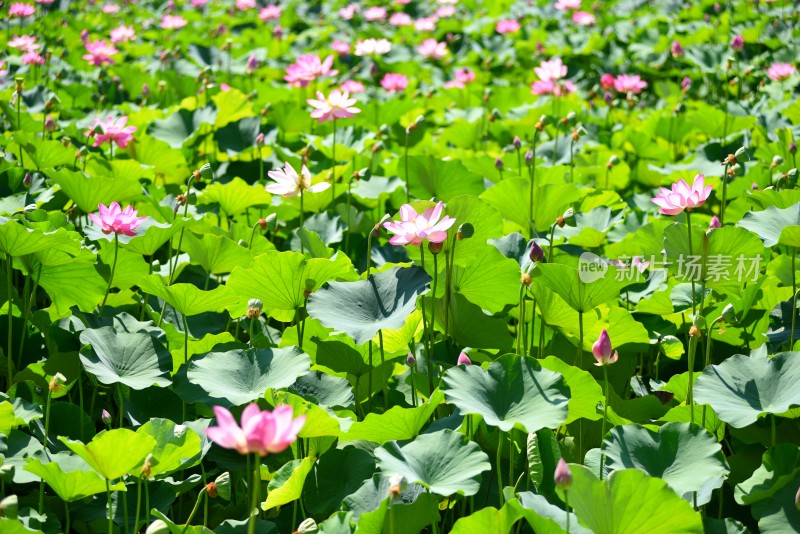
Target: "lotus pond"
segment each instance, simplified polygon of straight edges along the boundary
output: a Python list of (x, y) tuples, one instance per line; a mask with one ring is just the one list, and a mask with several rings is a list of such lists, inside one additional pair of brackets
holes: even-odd
[(569, 534), (800, 533), (800, 365), (796, 259), (800, 245), (800, 194), (797, 165), (800, 6), (789, 0), (485, 0), (389, 1), (29, 0), (0, 4), (0, 438), (0, 533), (159, 533)]

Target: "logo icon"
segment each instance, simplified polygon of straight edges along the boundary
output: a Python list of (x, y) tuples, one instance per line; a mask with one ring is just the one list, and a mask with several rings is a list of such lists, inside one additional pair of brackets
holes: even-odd
[(598, 280), (604, 277), (608, 270), (608, 263), (606, 260), (599, 256), (590, 252), (583, 252), (579, 258), (578, 267), (579, 278), (584, 283), (589, 284)]

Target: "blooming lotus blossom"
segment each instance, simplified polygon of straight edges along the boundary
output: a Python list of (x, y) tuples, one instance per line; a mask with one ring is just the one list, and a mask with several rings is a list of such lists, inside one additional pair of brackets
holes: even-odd
[(257, 4), (255, 0), (236, 0), (235, 7), (240, 11), (246, 11), (251, 10), (255, 8)]
[(579, 25), (588, 27), (596, 24), (596, 17), (592, 13), (584, 11), (575, 11), (572, 15), (572, 21)]
[(187, 25), (188, 22), (182, 16), (178, 15), (163, 15), (160, 25), (161, 28), (167, 30), (177, 30), (182, 28)]
[(782, 81), (788, 79), (791, 75), (795, 73), (797, 69), (792, 65), (788, 63), (773, 63), (767, 70), (767, 74), (770, 79), (774, 81)]
[(471, 69), (467, 68), (462, 68), (456, 70), (454, 74), (454, 80), (447, 81), (444, 85), (445, 88), (464, 88), (475, 80), (475, 73)]
[(303, 165), (299, 174), (295, 170), (290, 163), (286, 162), (284, 168), (273, 170), (268, 172), (268, 176), (277, 182), (274, 184), (270, 184), (265, 187), (266, 191), (275, 194), (280, 195), (285, 198), (292, 198), (300, 194), (304, 191), (309, 191), (313, 193), (317, 193), (325, 190), (330, 187), (330, 183), (324, 182), (312, 185), (310, 173), (305, 165)]
[(620, 93), (630, 93), (637, 94), (641, 93), (643, 89), (647, 87), (647, 83), (641, 79), (639, 75), (620, 74), (615, 78), (614, 85), (615, 90)]
[(500, 34), (514, 33), (520, 30), (520, 25), (518, 21), (513, 19), (501, 19), (496, 24), (495, 31)]
[(409, 26), (413, 24), (413, 20), (411, 16), (405, 13), (401, 12), (397, 12), (392, 15), (389, 19), (389, 24), (390, 24), (396, 27), (404, 27)]
[(383, 88), (390, 93), (394, 93), (404, 91), (408, 85), (408, 79), (404, 74), (388, 73), (385, 74), (380, 83)]
[(595, 364), (597, 366), (606, 366), (615, 363), (618, 359), (618, 355), (617, 351), (614, 351), (607, 331), (603, 329), (597, 341), (593, 344), (592, 349), (593, 356), (597, 360)]
[(736, 51), (741, 51), (744, 47), (745, 42), (741, 35), (735, 35), (732, 39), (730, 43), (730, 48)]
[(356, 44), (354, 53), (356, 56), (379, 55), (383, 55), (389, 52), (392, 47), (391, 43), (386, 39), (378, 39), (371, 38), (364, 40), (359, 40)]
[[(94, 134), (95, 138), (93, 146), (98, 147), (107, 142), (116, 144), (121, 148), (126, 148), (129, 141), (133, 139), (132, 133), (136, 131), (138, 127), (132, 126), (126, 126), (128, 116), (123, 116), (115, 120), (113, 116), (108, 116), (104, 122), (101, 122), (99, 118), (95, 117), (92, 129), (86, 132), (87, 136)], [(100, 132), (96, 133), (99, 128)]]
[(558, 57), (551, 60), (541, 62), (539, 66), (533, 69), (537, 76), (543, 81), (554, 81), (562, 79), (566, 76), (568, 71), (566, 66), (562, 62), (561, 58)]
[(45, 63), (45, 59), (42, 55), (35, 51), (29, 51), (22, 54), (21, 59), (24, 65), (42, 65)]
[(531, 90), (532, 94), (541, 96), (542, 95), (547, 95), (551, 94), (558, 97), (574, 93), (577, 89), (574, 83), (568, 80), (562, 82), (548, 81), (540, 81), (542, 80), (534, 82), (531, 86)]
[(559, 10), (566, 11), (578, 10), (581, 6), (581, 0), (559, 0), (555, 3), (554, 7)]
[(98, 207), (98, 214), (89, 214), (88, 217), (97, 225), (101, 227), (101, 231), (107, 235), (112, 233), (117, 234), (123, 234), (127, 236), (136, 236), (136, 230), (147, 217), (137, 217), (139, 211), (128, 205), (123, 211), (117, 202), (113, 202), (107, 207), (100, 203)]
[(116, 63), (111, 56), (119, 52), (112, 44), (105, 40), (96, 40), (91, 42), (86, 42), (85, 47), (88, 53), (82, 56), (82, 58), (94, 66), (103, 66)]
[(453, 16), (456, 12), (456, 7), (453, 5), (442, 5), (435, 11), (435, 16), (439, 18), (449, 18)]
[(317, 91), (317, 99), (308, 99), (307, 102), (314, 108), (310, 117), (318, 119), (318, 123), (336, 119), (346, 118), (350, 118), (361, 111), (359, 108), (354, 107), (358, 100), (349, 98), (349, 93), (334, 89), (327, 98), (322, 92)]
[(567, 80), (561, 81), (567, 74), (567, 68), (562, 62), (561, 58), (556, 58), (541, 62), (539, 66), (533, 69), (540, 79), (532, 84), (531, 88), (531, 92), (536, 95), (545, 95), (550, 94), (558, 96), (574, 93), (577, 89), (573, 82)]
[(191, 6), (197, 9), (201, 9), (202, 8), (207, 4), (208, 0), (191, 0)]
[(331, 49), (341, 55), (345, 55), (350, 53), (351, 47), (349, 43), (342, 41), (338, 40), (334, 40), (331, 44)]
[(416, 20), (414, 23), (415, 30), (419, 32), (431, 32), (435, 31), (438, 20), (437, 17), (424, 17)]
[(457, 365), (463, 365), (467, 366), (472, 365), (472, 363), (470, 359), (466, 353), (462, 351), (461, 351), (458, 357), (457, 361)]
[(123, 24), (111, 30), (110, 35), (111, 43), (126, 42), (131, 41), (135, 39), (136, 35), (133, 26), (126, 26)]
[(600, 82), (602, 90), (609, 90), (614, 89), (615, 77), (611, 74), (606, 73), (601, 76)]
[(269, 453), (279, 453), (284, 451), (297, 439), (297, 435), (305, 423), (305, 415), (294, 418), (293, 409), (289, 406), (278, 406), (272, 412), (261, 411), (256, 403), (252, 403), (245, 408), (242, 414), (240, 427), (228, 409), (218, 406), (213, 407), (217, 420), (218, 426), (206, 428), (205, 433), (209, 438), (223, 448), (234, 449), (241, 454), (257, 453), (261, 456), (265, 456)]
[(14, 18), (16, 17), (21, 18), (27, 18), (32, 16), (35, 12), (35, 6), (27, 4), (21, 3), (13, 3), (9, 5), (8, 13), (9, 17)]
[(377, 6), (367, 8), (364, 12), (364, 16), (365, 20), (370, 21), (376, 21), (383, 20), (387, 17), (387, 12), (386, 8)]
[(430, 208), (421, 214), (417, 213), (411, 205), (405, 203), (400, 209), (400, 222), (392, 221), (384, 223), (384, 228), (395, 235), (388, 241), (394, 245), (420, 245), (426, 240), (435, 243), (441, 243), (448, 237), (446, 232), (455, 222), (454, 218), (445, 216), (440, 220), (443, 209), (443, 203), (439, 202), (435, 207)]
[(672, 185), (671, 189), (662, 188), (658, 194), (650, 201), (660, 207), (660, 213), (667, 215), (676, 215), (686, 210), (690, 210), (702, 206), (708, 198), (712, 190), (712, 186), (704, 186), (704, 174), (697, 174), (691, 187), (682, 179)]
[(270, 4), (260, 10), (258, 15), (261, 20), (265, 22), (272, 20), (279, 20), (282, 12), (280, 7), (274, 4)]
[(322, 76), (332, 76), (338, 74), (338, 70), (331, 69), (334, 59), (333, 55), (329, 55), (325, 60), (321, 60), (319, 56), (312, 54), (305, 54), (298, 57), (295, 63), (287, 67), (284, 79), (290, 85), (298, 87), (305, 87), (311, 82)]
[(106, 4), (102, 6), (101, 11), (105, 14), (115, 14), (119, 12), (120, 10), (120, 6), (116, 4)]
[(357, 94), (365, 92), (365, 86), (360, 82), (356, 80), (348, 80), (341, 84), (340, 89), (343, 93), (344, 92), (351, 94)]
[(417, 49), (420, 54), (426, 58), (441, 59), (445, 57), (448, 52), (447, 47), (445, 42), (439, 42), (432, 38), (430, 38), (423, 41), (421, 45)]
[(338, 15), (344, 20), (351, 20), (360, 9), (357, 4), (350, 4), (338, 10)]
[(19, 36), (16, 36), (6, 43), (8, 47), (19, 50), (23, 52), (31, 52), (36, 51), (41, 48), (41, 45), (36, 42), (36, 37), (29, 35), (23, 35)]

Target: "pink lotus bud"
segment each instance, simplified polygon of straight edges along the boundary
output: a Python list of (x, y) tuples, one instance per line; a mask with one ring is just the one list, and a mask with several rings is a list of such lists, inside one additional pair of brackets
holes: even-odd
[(465, 352), (462, 351), (458, 356), (457, 365), (472, 365), (472, 363), (470, 359)]
[(105, 409), (103, 409), (101, 414), (101, 418), (102, 422), (106, 425), (110, 425), (111, 423), (111, 416), (109, 412)]
[(692, 83), (691, 79), (688, 77), (684, 77), (681, 83), (681, 89), (684, 93), (685, 92), (691, 87)]
[(406, 362), (409, 367), (414, 367), (416, 364), (416, 359), (413, 354), (409, 352), (406, 359)]
[(671, 46), (671, 53), (674, 58), (678, 58), (682, 56), (684, 53), (684, 49), (681, 44), (677, 41), (673, 41), (672, 45)]
[(248, 72), (252, 72), (258, 69), (259, 65), (259, 63), (255, 56), (256, 55), (251, 55), (248, 59), (246, 65), (246, 69)]
[(572, 485), (572, 476), (568, 465), (563, 458), (559, 459), (554, 475), (555, 486), (559, 489), (566, 490)]
[(742, 36), (741, 35), (737, 35), (732, 38), (732, 39), (730, 43), (731, 50), (732, 49), (736, 51), (741, 51), (744, 47), (744, 40)]
[(714, 215), (711, 220), (708, 229), (709, 232), (715, 229), (717, 229), (721, 227), (721, 225), (720, 221), (716, 215)]
[(259, 133), (256, 138), (255, 141), (257, 146), (263, 146), (264, 144), (264, 135), (263, 133)]
[(56, 128), (56, 123), (52, 116), (48, 115), (45, 120), (44, 126), (47, 132), (53, 132)]
[(529, 257), (532, 262), (541, 262), (544, 258), (544, 252), (542, 248), (534, 241), (529, 252)]
[(609, 365), (616, 362), (618, 358), (617, 352), (613, 350), (609, 336), (606, 330), (604, 329), (592, 347), (592, 351), (593, 355), (597, 361), (595, 365), (600, 366)]

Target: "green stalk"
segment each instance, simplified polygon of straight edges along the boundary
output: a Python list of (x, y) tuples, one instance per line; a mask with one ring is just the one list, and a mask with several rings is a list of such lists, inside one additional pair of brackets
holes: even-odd
[[(711, 322), (707, 329), (706, 351), (705, 358), (705, 363), (704, 368), (706, 368), (710, 365), (711, 345), (712, 337), (711, 337), (713, 326), (723, 318), (720, 316)], [(701, 427), (705, 428), (706, 412), (707, 405), (703, 405), (702, 414)]]
[(404, 182), (405, 180), (406, 203), (410, 203), (410, 191), (408, 171), (408, 162), (409, 140), (409, 132), (407, 128), (406, 131), (404, 155), (405, 170), (404, 168), (405, 175)]
[(498, 443), (496, 457), (496, 462), (498, 485), (498, 497), (501, 507), (504, 501), (503, 494), (503, 487), (501, 467), (501, 462), (502, 438), (503, 434), (498, 432)]
[(253, 472), (253, 485), (251, 505), (249, 510), (248, 529), (248, 534), (255, 534), (255, 520), (257, 513), (253, 513), (257, 510), (258, 502), (258, 493), (257, 488), (260, 484), (260, 471), (259, 462), (257, 458), (257, 454), (254, 454), (254, 462), (255, 466)]
[(603, 369), (605, 385), (604, 409), (601, 434), (601, 448), (600, 463), (599, 478), (602, 480), (604, 463), (604, 453), (602, 447), (602, 442), (605, 435), (605, 431), (607, 418), (609, 399), (609, 386), (607, 365), (602, 365)]
[(7, 392), (11, 387), (13, 382), (12, 375), (13, 375), (11, 354), (12, 354), (13, 307), (12, 296), (12, 264), (13, 258), (8, 254), (6, 263), (7, 291), (8, 299), (7, 304), (8, 308), (7, 313), (8, 321), (7, 344), (6, 358), (7, 360)]
[(534, 132), (532, 144), (532, 158), (531, 165), (529, 169), (530, 180), (529, 203), (529, 218), (532, 228), (531, 236), (535, 233), (535, 225), (533, 219), (534, 192), (535, 188), (535, 173), (536, 149), (538, 134), (538, 130)]
[[(50, 411), (52, 396), (52, 390), (48, 388), (44, 426), (44, 436), (43, 447), (46, 454), (49, 433)], [(43, 514), (44, 506), (44, 479), (40, 479), (38, 510), (39, 514)]]
[(580, 365), (582, 362), (582, 358), (583, 348), (582, 350), (584, 333), (583, 330), (583, 312), (579, 311), (578, 313), (579, 321), (579, 341), (577, 349), (575, 362), (573, 365), (580, 367)]
[[(428, 371), (429, 391), (430, 395), (433, 391), (433, 382), (432, 353), (432, 348), (430, 343), (430, 339), (428, 334), (429, 330), (429, 326), (426, 314), (424, 300), (421, 304), (421, 308), (423, 324), (423, 338), (426, 349), (426, 362)], [(424, 271), (424, 259), (425, 255), (424, 250), (424, 246), (420, 244), (420, 254), (421, 252), (420, 266)]]
[(145, 477), (144, 483), (145, 495), (145, 506), (146, 510), (145, 519), (145, 531), (149, 524), (151, 513), (150, 507), (149, 488), (148, 481)]
[(185, 533), (189, 526), (194, 516), (197, 511), (205, 493), (205, 486), (200, 491), (197, 499), (194, 506), (189, 515), (183, 528), (182, 533)]
[(137, 477), (137, 495), (135, 516), (134, 527), (134, 532), (139, 532), (138, 527), (140, 514), (141, 504), (141, 485), (142, 481), (141, 478)]
[[(688, 239), (689, 253), (693, 255), (692, 243), (691, 222), (690, 211), (687, 209), (685, 212), (687, 221)], [(691, 278), (692, 300), (692, 315), (694, 319), (696, 311), (696, 302), (695, 283), (694, 278)]]
[[(304, 204), (303, 200), (304, 192), (301, 187), (299, 195), (300, 199), (300, 228), (304, 228)], [(300, 241), (301, 254), (304, 254), (304, 246), (303, 242), (302, 237), (298, 240)]]
[(252, 250), (252, 245), (257, 228), (261, 225), (257, 222), (253, 225), (250, 238), (248, 244), (248, 249)]
[[(431, 306), (430, 310), (431, 310), (429, 326), (430, 332), (430, 344), (431, 356), (430, 360), (432, 360), (435, 340), (435, 326), (436, 304), (436, 294), (438, 278), (438, 254), (432, 254), (433, 258), (433, 278), (432, 287)], [(424, 300), (423, 302), (423, 308), (424, 306)]]
[[(728, 170), (729, 166), (726, 158), (726, 162), (724, 168), (724, 172), (722, 178), (722, 197), (720, 209), (719, 218), (720, 224), (724, 224), (724, 217), (726, 205), (727, 192)], [(725, 117), (727, 121), (727, 107), (726, 105)]]
[(103, 300), (101, 304), (100, 311), (101, 316), (105, 307), (110, 290), (113, 282), (118, 257), (119, 241), (118, 233), (114, 233), (114, 257), (110, 276)]
[(65, 532), (67, 533), (71, 532), (70, 527), (71, 520), (70, 517), (69, 507), (69, 503), (65, 501), (64, 503), (65, 505)]
[(332, 197), (332, 203), (335, 203), (336, 196), (335, 192), (336, 184), (336, 119), (334, 116), (333, 121), (333, 135), (332, 158), (332, 177), (331, 181)]
[(107, 479), (105, 480), (106, 486), (107, 503), (108, 513), (108, 533), (113, 534), (113, 518), (112, 507), (111, 494), (109, 480)]
[(524, 327), (525, 318), (524, 305), (524, 291), (525, 285), (520, 283), (519, 298), (519, 302), (518, 323), (516, 334), (516, 342), (517, 354), (524, 356), (521, 346), (522, 342), (522, 330)]
[(792, 247), (790, 248), (792, 255), (791, 261), (792, 281), (792, 289), (793, 293), (792, 302), (792, 310), (791, 333), (789, 351), (793, 350), (795, 337), (797, 310), (797, 298), (796, 275), (796, 266), (797, 247)]
[(122, 386), (118, 383), (116, 388), (119, 396), (119, 428), (123, 428), (124, 424), (124, 399), (122, 390)]
[(567, 517), (566, 515), (566, 530), (567, 534), (570, 534), (570, 509), (568, 495), (568, 490), (564, 490), (565, 504)]
[[(380, 352), (381, 358), (381, 365), (383, 370), (385, 362), (384, 346), (382, 330), (378, 330)], [(388, 409), (388, 390), (387, 386), (386, 379), (384, 379), (382, 389), (383, 389), (384, 403), (384, 410), (387, 411)]]

